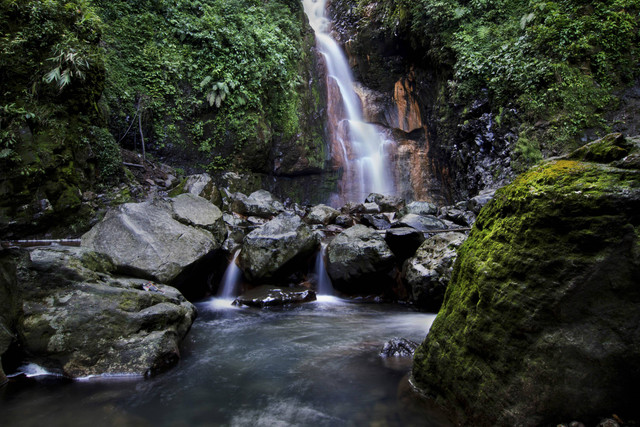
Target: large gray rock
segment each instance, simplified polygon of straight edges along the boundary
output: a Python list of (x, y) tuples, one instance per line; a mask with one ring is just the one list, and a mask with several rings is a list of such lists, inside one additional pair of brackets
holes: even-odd
[(277, 215), (285, 210), (284, 205), (266, 190), (259, 190), (250, 194), (248, 197), (241, 193), (232, 194), (231, 211), (247, 216), (255, 216), (265, 218), (270, 218)]
[(234, 300), (234, 305), (243, 305), (261, 308), (297, 304), (314, 301), (316, 300), (316, 293), (312, 290), (301, 287), (280, 287), (276, 288), (268, 285), (263, 285), (246, 292)]
[(416, 306), (435, 312), (439, 310), (443, 300), (446, 289), (450, 279), (457, 254), (457, 248), (465, 241), (467, 236), (463, 233), (454, 232), (438, 234), (423, 242), (413, 257), (408, 259), (403, 266), (403, 279), (409, 288), (411, 299)]
[(377, 193), (371, 193), (365, 200), (366, 203), (373, 203), (377, 204), (380, 208), (382, 212), (397, 212), (405, 206), (405, 203), (403, 199), (397, 196), (384, 195)]
[(434, 216), (430, 215), (426, 216), (414, 214), (407, 214), (400, 219), (396, 225), (396, 226), (401, 227), (410, 227), (423, 232), (426, 232), (434, 230), (441, 230), (447, 228), (444, 222)]
[[(208, 228), (216, 230), (214, 235), (210, 231), (185, 224), (174, 218), (179, 218), (192, 224), (213, 221), (214, 213), (203, 215), (194, 212), (193, 206), (189, 208), (187, 202), (193, 201), (193, 196), (185, 195), (173, 200), (179, 211), (175, 214), (171, 202), (156, 201), (150, 202), (124, 204), (108, 212), (104, 219), (82, 237), (82, 246), (109, 255), (113, 260), (120, 271), (138, 277), (147, 278), (164, 283), (171, 283), (181, 272), (221, 246), (222, 231), (216, 227), (223, 222), (214, 221), (214, 225), (209, 224)], [(198, 200), (194, 206), (203, 206)]]
[(18, 285), (16, 275), (16, 265), (17, 253), (14, 251), (0, 249), (0, 386), (2, 386), (7, 380), (2, 367), (2, 356), (16, 338), (16, 326), (20, 313), (20, 307), (18, 295)]
[(214, 184), (210, 175), (206, 173), (191, 175), (186, 177), (182, 185), (182, 191), (201, 197), (220, 207), (222, 203), (222, 200), (220, 192)]
[(145, 291), (142, 286), (147, 282), (139, 279), (113, 278), (109, 274), (116, 269), (109, 257), (83, 248), (39, 248), (30, 251), (30, 260), (18, 268), (18, 280), (23, 311), (18, 327), (20, 344), (27, 355), (28, 360), (70, 377), (107, 374), (130, 374), (149, 375), (175, 364), (179, 357), (179, 343), (188, 331), (196, 315), (195, 309), (175, 288), (156, 284), (153, 291)]
[(174, 214), (174, 218), (183, 224), (208, 230), (212, 233), (216, 241), (220, 242), (225, 240), (227, 231), (222, 212), (219, 208), (203, 198), (189, 193), (186, 193), (171, 199), (172, 206)]
[(312, 255), (315, 251), (319, 244), (319, 238), (299, 217), (292, 213), (284, 212), (272, 220), (245, 236), (239, 261), (247, 279), (254, 282), (272, 278), (287, 271), (290, 266), (296, 261)]
[(384, 292), (390, 285), (390, 279), (387, 275), (394, 267), (395, 257), (382, 236), (374, 230), (362, 225), (355, 225), (335, 237), (327, 247), (327, 271), (335, 288), (343, 292), (351, 294), (367, 294)]
[(424, 201), (413, 201), (406, 205), (406, 207), (402, 210), (405, 214), (428, 215), (435, 215), (437, 212), (437, 208), (434, 204)]
[(398, 227), (386, 230), (385, 236), (385, 240), (396, 257), (399, 262), (401, 262), (414, 255), (417, 250), (424, 241), (425, 239), (424, 233), (413, 228), (409, 227)]
[(339, 211), (328, 206), (321, 204), (312, 207), (309, 212), (305, 219), (310, 224), (318, 224), (327, 225), (335, 221), (336, 218), (340, 215)]

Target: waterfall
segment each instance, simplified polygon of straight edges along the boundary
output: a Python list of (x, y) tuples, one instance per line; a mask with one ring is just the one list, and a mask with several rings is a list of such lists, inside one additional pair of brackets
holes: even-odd
[(241, 250), (237, 250), (234, 254), (232, 259), (224, 273), (218, 293), (218, 297), (224, 299), (231, 299), (237, 296), (238, 290), (237, 288), (241, 281), (242, 273), (236, 262)]
[(326, 15), (326, 0), (303, 0), (304, 10), (315, 33), (318, 49), (324, 57), (327, 68), (327, 78), (329, 127), (332, 149), (332, 155), (335, 162), (343, 167), (343, 173), (340, 185), (340, 194), (333, 204), (338, 204), (350, 201), (363, 201), (369, 193), (374, 192), (391, 195), (396, 190), (390, 164), (385, 148), (387, 143), (373, 125), (364, 121), (361, 102), (354, 90), (354, 80), (345, 54), (330, 33), (331, 24)]
[(317, 281), (316, 288), (318, 295), (333, 295), (333, 287), (330, 279), (327, 273), (325, 265), (324, 258), (326, 253), (327, 243), (322, 243), (321, 250), (317, 252), (314, 268), (314, 275)]

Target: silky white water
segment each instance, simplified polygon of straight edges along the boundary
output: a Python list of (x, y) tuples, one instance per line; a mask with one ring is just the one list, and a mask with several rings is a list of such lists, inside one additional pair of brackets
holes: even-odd
[(361, 102), (354, 89), (354, 79), (345, 54), (331, 35), (331, 24), (326, 15), (326, 0), (303, 0), (304, 10), (315, 33), (318, 48), (324, 57), (327, 68), (328, 79), (327, 86), (330, 93), (335, 85), (338, 89), (339, 97), (329, 96), (329, 104), (337, 98), (344, 108), (329, 108), (329, 113), (338, 115), (342, 113), (345, 117), (330, 117), (329, 121), (336, 126), (329, 130), (334, 133), (333, 138), (340, 147), (334, 147), (334, 160), (337, 156), (344, 168), (340, 189), (340, 202), (354, 201), (359, 202), (363, 201), (369, 193), (394, 194), (395, 188), (389, 157), (386, 152), (387, 142), (373, 125), (364, 121)]

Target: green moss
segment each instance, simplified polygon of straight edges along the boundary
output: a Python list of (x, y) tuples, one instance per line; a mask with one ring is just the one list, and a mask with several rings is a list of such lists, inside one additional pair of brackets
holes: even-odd
[[(597, 163), (587, 163), (565, 159), (546, 162), (518, 178), (510, 185), (498, 191), (493, 201), (482, 210), (468, 239), (458, 251), (458, 257), (444, 303), (427, 338), (415, 355), (414, 376), (417, 384), (445, 405), (456, 410), (463, 424), (484, 425), (511, 425), (520, 423), (543, 424), (568, 416), (593, 416), (610, 404), (608, 398), (589, 396), (582, 391), (593, 389), (577, 377), (567, 376), (568, 369), (592, 369), (590, 358), (601, 358), (599, 363), (612, 363), (608, 356), (595, 352), (589, 356), (563, 359), (554, 346), (572, 346), (561, 340), (546, 343), (543, 332), (587, 321), (589, 315), (599, 317), (590, 311), (619, 294), (610, 294), (607, 282), (631, 292), (637, 285), (635, 277), (640, 273), (637, 255), (637, 232), (640, 222), (640, 176), (637, 170), (623, 170)], [(599, 383), (605, 395), (614, 393), (615, 383), (624, 379), (613, 376)], [(620, 296), (619, 307), (630, 304), (627, 297)], [(611, 146), (612, 137), (600, 141), (603, 147)], [(625, 399), (620, 397), (619, 407), (626, 407)], [(569, 326), (565, 334), (577, 333)]]

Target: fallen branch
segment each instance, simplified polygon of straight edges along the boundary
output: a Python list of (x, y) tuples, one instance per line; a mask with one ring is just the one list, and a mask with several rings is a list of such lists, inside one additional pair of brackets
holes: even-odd
[(123, 165), (126, 166), (132, 167), (145, 168), (145, 166), (141, 164), (136, 164), (125, 162), (123, 162)]
[(47, 240), (22, 240), (4, 241), (0, 242), (0, 245), (4, 248), (26, 247), (47, 246), (51, 245), (72, 246), (80, 246), (81, 242), (81, 239), (49, 239)]

